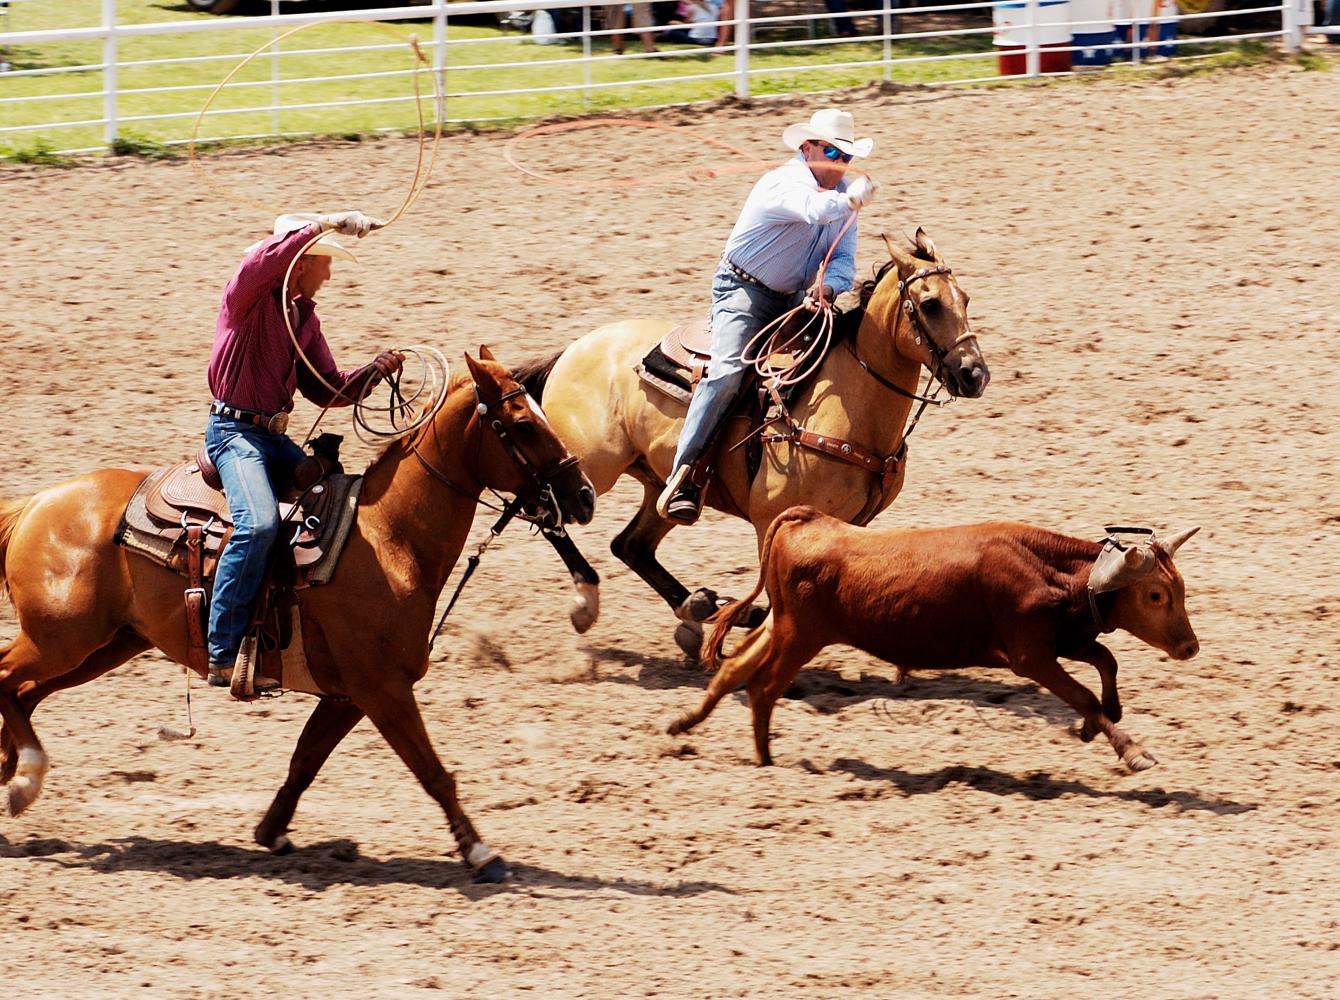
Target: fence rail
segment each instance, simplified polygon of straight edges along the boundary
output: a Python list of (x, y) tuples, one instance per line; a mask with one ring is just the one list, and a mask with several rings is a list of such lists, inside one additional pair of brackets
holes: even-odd
[[(187, 142), (206, 95), (214, 91), (224, 70), (256, 52), (255, 60), (208, 110), (201, 138), (214, 141), (284, 135), (405, 128), (409, 122), (413, 73), (435, 73), (442, 97), (435, 115), (446, 125), (535, 117), (563, 112), (676, 103), (732, 92), (742, 97), (788, 89), (823, 90), (881, 79), (947, 85), (1096, 70), (1112, 63), (1184, 58), (1231, 43), (1270, 39), (1296, 51), (1311, 20), (1311, 0), (1286, 0), (1228, 12), (1178, 14), (1171, 0), (1003, 0), (899, 8), (897, 0), (877, 0), (878, 8), (850, 10), (842, 0), (795, 0), (779, 15), (759, 0), (735, 0), (733, 10), (705, 25), (722, 33), (718, 45), (666, 44), (668, 25), (652, 26), (658, 50), (615, 56), (606, 47), (616, 33), (637, 37), (643, 29), (597, 27), (603, 0), (479, 0), (281, 14), (275, 0), (267, 17), (205, 17), (150, 23), (117, 23), (118, 0), (95, 0), (101, 23), (82, 27), (0, 32), (0, 156), (35, 144), (64, 154), (110, 149), (130, 134), (164, 145)], [(0, 0), (0, 28), (45, 0)], [(415, 68), (405, 42), (415, 30), (432, 69)], [(502, 25), (540, 21), (542, 10), (556, 23), (535, 34), (505, 30)], [(386, 31), (399, 24), (404, 39), (369, 41), (372, 22)], [(289, 49), (275, 40), (290, 31), (316, 25)], [(1193, 33), (1198, 22), (1232, 31)], [(220, 41), (241, 51), (219, 52)]]

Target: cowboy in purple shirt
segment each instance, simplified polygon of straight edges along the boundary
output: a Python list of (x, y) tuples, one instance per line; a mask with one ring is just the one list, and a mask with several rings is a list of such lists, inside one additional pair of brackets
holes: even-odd
[[(207, 453), (224, 484), (234, 531), (217, 565), (209, 617), (209, 684), (227, 687), (280, 526), (275, 481), (282, 481), (306, 455), (284, 432), (296, 391), (319, 406), (346, 406), (360, 399), (379, 381), (400, 371), (404, 356), (395, 351), (382, 352), (370, 365), (350, 372), (337, 369), (316, 314), (314, 297), (329, 277), (334, 258), (356, 262), (356, 257), (327, 234), (312, 243), (319, 232), (361, 237), (384, 224), (357, 211), (322, 215), (284, 215), (276, 220), (272, 236), (251, 247), (224, 291), (208, 371), (208, 381), (213, 398), (205, 436)], [(287, 308), (295, 337), (310, 367), (297, 354), (282, 310)], [(275, 680), (257, 676), (253, 684), (258, 691), (278, 686)]]

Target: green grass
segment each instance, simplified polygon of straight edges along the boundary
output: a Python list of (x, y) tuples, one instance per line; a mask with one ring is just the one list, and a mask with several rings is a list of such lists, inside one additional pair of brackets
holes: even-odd
[[(446, 91), (446, 122), (462, 126), (706, 100), (734, 92), (733, 55), (714, 57), (693, 46), (660, 46), (679, 55), (662, 59), (612, 58), (583, 66), (581, 45), (536, 45), (526, 36), (487, 26), (450, 24)], [(417, 127), (409, 36), (431, 42), (430, 20), (383, 24), (322, 24), (300, 31), (281, 42), (282, 57), (268, 51), (250, 62), (212, 102), (211, 111), (244, 109), (267, 102), (277, 92), (285, 107), (209, 118), (201, 127), (200, 140), (239, 135), (306, 134), (349, 136)], [(213, 89), (248, 55), (279, 34), (271, 28), (123, 38), (119, 41), (118, 155), (162, 156), (180, 150)], [(892, 47), (894, 60), (933, 56), (965, 56), (948, 61), (876, 65), (884, 50), (877, 40), (825, 44), (826, 38), (810, 39), (801, 24), (758, 31), (757, 43), (793, 42), (782, 47), (757, 49), (751, 56), (751, 90), (756, 95), (840, 89), (883, 79), (910, 84), (989, 76), (995, 73), (990, 34), (906, 41)], [(93, 121), (103, 117), (102, 72), (97, 69), (34, 77), (0, 74), (0, 98), (44, 98), (39, 101), (0, 104), (0, 126), (33, 126), (25, 131), (0, 134), (0, 155), (43, 163), (57, 151), (102, 147), (106, 141), (101, 124), (42, 129), (40, 122)], [(4, 30), (27, 31), (98, 25), (101, 0), (15, 0)], [(16, 70), (99, 64), (101, 41), (46, 43), (14, 48), (4, 55)], [(194, 13), (174, 0), (118, 0), (118, 19), (123, 25), (218, 18)], [(370, 79), (276, 85), (277, 80), (380, 72), (392, 75)], [(559, 93), (488, 95), (483, 91), (557, 86), (579, 88)], [(382, 103), (305, 110), (295, 105), (365, 99)], [(433, 118), (431, 77), (419, 74), (426, 117)], [(126, 65), (138, 61), (208, 57), (215, 60), (152, 66)], [(291, 54), (300, 49), (327, 49), (367, 45), (367, 52)], [(607, 39), (592, 39), (594, 55), (609, 55)], [(872, 63), (845, 69), (819, 69), (819, 63)], [(192, 88), (166, 93), (126, 92), (165, 86)], [(1247, 51), (1228, 60), (1263, 59), (1259, 52)], [(709, 73), (730, 74), (714, 80), (683, 79)], [(924, 27), (908, 14), (904, 31)], [(863, 30), (874, 30), (876, 20), (858, 21)], [(154, 115), (176, 115), (165, 119), (133, 120)], [(602, 86), (646, 79), (658, 82)]]

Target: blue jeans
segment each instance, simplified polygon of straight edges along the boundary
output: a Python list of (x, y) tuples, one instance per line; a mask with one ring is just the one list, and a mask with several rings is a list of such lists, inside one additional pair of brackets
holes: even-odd
[(745, 370), (738, 357), (756, 332), (802, 301), (804, 292), (782, 293), (746, 282), (723, 267), (713, 277), (711, 358), (708, 377), (699, 383), (692, 397), (678, 443), (672, 471), (697, 459), (727, 415), (745, 377)]
[(286, 476), (305, 455), (301, 448), (285, 435), (272, 433), (248, 423), (212, 414), (209, 418), (205, 436), (207, 454), (217, 468), (225, 490), (233, 523), (233, 533), (218, 563), (210, 605), (208, 651), (211, 664), (232, 665), (252, 617), (252, 605), (263, 582), (271, 550), (280, 530), (278, 502), (273, 484), (274, 478)]

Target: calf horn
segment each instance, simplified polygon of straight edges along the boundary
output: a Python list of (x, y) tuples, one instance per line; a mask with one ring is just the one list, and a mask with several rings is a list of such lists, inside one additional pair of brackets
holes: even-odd
[(1148, 574), (1155, 566), (1155, 556), (1148, 544), (1121, 550), (1109, 548), (1100, 553), (1091, 572), (1088, 588), (1095, 594), (1119, 589)]
[(1174, 555), (1179, 547), (1200, 530), (1200, 526), (1196, 526), (1176, 534), (1167, 539), (1158, 538), (1158, 541), (1160, 545), (1170, 557)]

